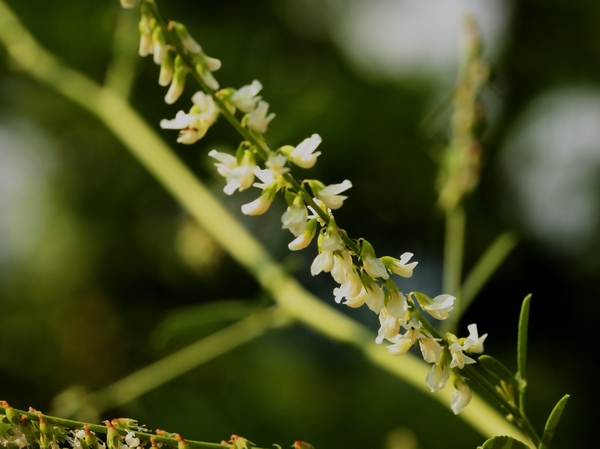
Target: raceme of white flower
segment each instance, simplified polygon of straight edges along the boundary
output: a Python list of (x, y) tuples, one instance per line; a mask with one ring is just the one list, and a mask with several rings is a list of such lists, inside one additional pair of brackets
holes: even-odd
[[(469, 337), (460, 339), (449, 333), (442, 337), (429, 322), (425, 314), (435, 320), (447, 320), (456, 299), (452, 295), (442, 294), (432, 298), (420, 292), (402, 293), (392, 275), (409, 278), (417, 265), (412, 253), (406, 252), (396, 258), (388, 256), (377, 257), (373, 246), (365, 239), (351, 239), (336, 223), (332, 211), (340, 209), (348, 197), (342, 194), (353, 186), (350, 180), (328, 185), (316, 180), (297, 181), (292, 176), (289, 165), (310, 169), (315, 165), (321, 152), (315, 150), (323, 141), (318, 134), (311, 135), (296, 146), (285, 145), (274, 151), (267, 148), (263, 135), (276, 114), (269, 112), (269, 104), (258, 95), (264, 87), (258, 80), (237, 89), (231, 87), (220, 89), (212, 73), (222, 67), (219, 60), (208, 57), (182, 24), (171, 22), (165, 31), (161, 28), (150, 7), (142, 1), (140, 27), (140, 55), (155, 54), (154, 62), (161, 65), (160, 85), (170, 84), (165, 100), (170, 104), (176, 101), (183, 91), (187, 74), (194, 71), (206, 91), (194, 94), (189, 112), (179, 111), (173, 119), (160, 121), (161, 128), (179, 130), (178, 143), (190, 145), (202, 139), (221, 114), (229, 114), (247, 132), (235, 155), (212, 150), (207, 154), (216, 160), (215, 165), (219, 174), (225, 178), (224, 192), (228, 195), (254, 187), (262, 191), (258, 198), (242, 206), (242, 212), (247, 215), (260, 215), (267, 212), (278, 192), (283, 192), (288, 207), (281, 216), (282, 228), (290, 231), (295, 239), (287, 246), (295, 251), (307, 248), (317, 235), (317, 255), (310, 266), (311, 274), (329, 273), (338, 285), (333, 291), (335, 302), (355, 308), (365, 305), (378, 316), (380, 325), (375, 343), (389, 342), (387, 349), (393, 355), (405, 355), (417, 342), (425, 362), (433, 365), (426, 381), (432, 392), (443, 389), (451, 375), (456, 389), (452, 397), (452, 409), (456, 414), (469, 403), (471, 393), (464, 379), (457, 371), (476, 361), (464, 353), (478, 354), (483, 352), (483, 343), (488, 334), (479, 337), (475, 323), (469, 326)], [(179, 41), (168, 41), (174, 34)], [(243, 115), (240, 119), (236, 114), (237, 110)]]

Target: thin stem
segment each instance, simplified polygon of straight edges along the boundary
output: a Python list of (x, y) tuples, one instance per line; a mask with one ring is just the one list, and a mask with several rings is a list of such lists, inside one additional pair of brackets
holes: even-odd
[(453, 312), (444, 324), (444, 330), (454, 330), (461, 315), (464, 308), (461, 302), (461, 291), (460, 287), (461, 283), (463, 259), (464, 247), (465, 225), (466, 219), (463, 206), (459, 204), (446, 213), (445, 237), (444, 246), (443, 285), (442, 291), (452, 295), (456, 297)]
[(480, 374), (474, 366), (465, 365), (464, 371), (471, 379), (476, 381), (481, 386), (509, 413), (513, 416), (516, 422), (519, 426), (529, 437), (536, 447), (540, 444), (540, 438), (527, 417), (521, 413), (521, 410), (506, 400), (483, 375)]
[(465, 279), (462, 289), (461, 302), (462, 300), (462, 309), (466, 310), (485, 284), (506, 258), (515, 247), (517, 243), (517, 237), (511, 232), (505, 232), (496, 238), (479, 259)]
[(72, 409), (64, 412), (73, 417), (78, 411), (88, 406), (92, 406), (98, 414), (107, 410), (123, 405), (168, 382), (227, 352), (262, 335), (269, 330), (291, 324), (292, 320), (276, 306), (253, 314), (242, 320), (185, 347), (147, 366), (132, 373), (108, 386), (90, 394), (83, 398)]

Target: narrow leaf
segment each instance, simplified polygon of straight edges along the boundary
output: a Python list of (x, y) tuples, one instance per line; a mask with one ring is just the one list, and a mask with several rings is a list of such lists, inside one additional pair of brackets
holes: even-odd
[(509, 436), (496, 436), (487, 440), (483, 445), (478, 447), (478, 449), (530, 449), (530, 447), (520, 441), (513, 438)]
[(549, 447), (562, 414), (570, 395), (566, 395), (560, 399), (550, 414), (545, 426), (543, 435), (538, 449), (548, 449)]
[(520, 387), (519, 386), (514, 375), (507, 367), (495, 358), (485, 354), (482, 354), (478, 359), (478, 361), (485, 370), (498, 380), (501, 380), (507, 383), (512, 385), (516, 388)]
[(528, 323), (530, 306), (531, 294), (530, 294), (525, 297), (522, 305), (518, 329), (518, 341), (517, 352), (518, 372), (518, 376), (521, 384), (519, 389), (522, 395), (523, 394), (526, 386), (526, 365), (527, 351), (528, 329)]

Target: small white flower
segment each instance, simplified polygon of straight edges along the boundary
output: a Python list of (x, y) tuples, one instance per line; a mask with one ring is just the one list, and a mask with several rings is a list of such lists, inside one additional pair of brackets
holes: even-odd
[(402, 335), (398, 335), (392, 339), (388, 340), (393, 344), (387, 346), (387, 350), (393, 355), (397, 356), (404, 355), (410, 349), (414, 342), (412, 340), (409, 334), (407, 333)]
[(287, 161), (286, 157), (282, 154), (276, 153), (271, 153), (266, 161), (265, 165), (275, 176), (285, 174), (291, 170), (287, 167), (286, 168)]
[(301, 235), (288, 244), (288, 248), (293, 251), (301, 250), (307, 247), (313, 239), (316, 232), (317, 225), (317, 221), (313, 219), (308, 222), (305, 229)]
[(398, 335), (400, 328), (399, 320), (389, 312), (385, 305), (381, 310), (379, 314), (380, 327), (378, 333), (376, 340), (376, 344), (381, 344), (384, 339), (391, 339)]
[(349, 273), (353, 271), (353, 264), (351, 255), (348, 250), (343, 249), (334, 253), (334, 266), (331, 272), (332, 277), (337, 283), (342, 284), (346, 279)]
[(289, 229), (292, 234), (297, 237), (301, 235), (304, 231), (306, 227), (308, 219), (308, 211), (304, 204), (298, 204), (294, 201), (293, 205), (288, 207), (286, 211), (282, 216), (282, 229)]
[(134, 433), (132, 432), (128, 432), (125, 438), (125, 442), (126, 442), (128, 447), (131, 448), (137, 448), (140, 444), (140, 439), (136, 437)]
[(452, 359), (450, 364), (450, 368), (458, 367), (459, 369), (463, 369), (466, 364), (472, 364), (477, 362), (463, 353), (463, 349), (464, 351), (465, 347), (456, 342), (452, 344), (448, 348), (452, 356)]
[(367, 305), (374, 313), (379, 314), (384, 305), (384, 293), (382, 288), (375, 282), (369, 282), (365, 285), (366, 293), (364, 300)]
[(388, 279), (389, 275), (385, 266), (382, 261), (374, 257), (368, 256), (363, 256), (363, 267), (369, 276), (376, 278), (380, 277), (384, 279)]
[(423, 357), (424, 361), (428, 363), (438, 363), (440, 360), (442, 352), (442, 348), (440, 344), (433, 337), (429, 336), (424, 337), (419, 339), (419, 344)]
[(413, 270), (418, 263), (418, 262), (407, 263), (412, 258), (413, 254), (408, 252), (406, 252), (401, 255), (399, 260), (389, 257), (385, 258), (383, 262), (387, 262), (386, 265), (392, 272), (403, 277), (408, 278), (412, 277), (413, 273)]
[(328, 208), (334, 210), (338, 209), (342, 206), (343, 202), (348, 197), (338, 194), (352, 187), (350, 180), (345, 180), (341, 183), (337, 184), (333, 184), (326, 186), (319, 191), (315, 193), (316, 197), (322, 201)]
[(447, 294), (437, 295), (434, 299), (433, 297), (432, 303), (428, 304), (423, 307), (429, 314), (436, 319), (440, 320), (444, 320), (448, 318), (450, 310), (453, 310), (453, 304), (456, 298)]
[(322, 272), (330, 272), (333, 267), (334, 263), (333, 251), (323, 251), (316, 256), (311, 265), (310, 271), (313, 276), (317, 275)]
[(242, 205), (241, 208), (242, 213), (246, 215), (255, 216), (264, 214), (270, 206), (274, 198), (271, 198), (266, 194), (261, 195), (255, 200), (249, 203)]
[(246, 85), (237, 90), (231, 97), (231, 102), (235, 107), (241, 111), (246, 113), (250, 112), (256, 108), (258, 101), (260, 101), (261, 97), (256, 95), (262, 90), (262, 84), (258, 80), (254, 80), (250, 85)]
[(427, 375), (426, 382), (432, 393), (440, 390), (444, 388), (449, 378), (449, 371), (447, 365), (442, 362), (433, 365), (431, 370), (429, 374)]
[(249, 128), (262, 134), (267, 131), (268, 124), (272, 121), (275, 116), (275, 113), (268, 113), (269, 105), (266, 101), (259, 101), (258, 105), (247, 116), (247, 125)]
[[(360, 276), (353, 268), (350, 273), (346, 277), (343, 283), (341, 283), (340, 287), (335, 288), (333, 292), (336, 302), (340, 303), (343, 298), (354, 298), (358, 295), (364, 290)], [(364, 299), (362, 302), (364, 303)]]
[(407, 300), (405, 296), (396, 288), (392, 288), (388, 287), (388, 294), (386, 306), (389, 312), (394, 316), (399, 319), (404, 319), (405, 316), (409, 308)]
[(162, 119), (159, 126), (164, 129), (177, 129), (181, 131), (177, 139), (177, 143), (187, 144), (187, 145), (195, 143), (205, 135), (209, 127), (207, 120), (203, 116), (196, 114), (187, 114), (183, 111), (179, 111), (174, 119), (170, 120)]
[[(347, 294), (346, 295), (344, 291), (343, 297), (342, 292), (338, 290), (336, 297), (336, 301), (339, 294), (340, 298), (345, 297), (344, 305), (346, 305), (352, 308), (358, 308), (362, 306), (365, 302), (368, 293), (361, 281), (361, 288), (358, 294), (354, 295)], [(337, 292), (334, 288), (334, 294)]]
[(451, 400), (451, 408), (454, 414), (459, 414), (466, 405), (470, 402), (472, 395), (471, 391), (464, 381), (459, 380), (455, 386), (455, 390), (452, 395)]
[(339, 233), (337, 226), (332, 222), (326, 229), (325, 233), (320, 235), (319, 244), (319, 248), (325, 251), (336, 251), (343, 250), (345, 247), (342, 239)]
[(254, 173), (256, 166), (250, 157), (245, 157), (242, 163), (238, 164), (237, 159), (233, 156), (226, 153), (218, 152), (215, 150), (211, 150), (208, 155), (218, 160), (220, 162), (215, 164), (220, 175), (226, 178), (227, 182), (223, 190), (227, 195), (231, 195), (237, 190), (242, 191), (250, 187), (254, 180)]
[[(469, 335), (463, 347), (467, 352), (472, 353), (478, 354), (484, 352), (483, 343), (488, 335), (487, 333), (479, 337), (478, 335), (477, 324), (470, 324), (467, 328), (469, 331)], [(466, 343), (469, 342), (469, 344)]]
[(292, 162), (302, 168), (311, 168), (315, 165), (317, 158), (321, 153), (320, 151), (314, 152), (315, 150), (322, 141), (321, 137), (317, 134), (314, 134), (310, 137), (305, 139), (297, 146), (293, 149), (289, 155)]

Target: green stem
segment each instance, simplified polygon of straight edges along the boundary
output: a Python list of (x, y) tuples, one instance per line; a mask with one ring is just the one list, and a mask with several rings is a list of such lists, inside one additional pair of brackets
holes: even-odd
[(484, 376), (480, 374), (475, 366), (465, 365), (464, 370), (465, 374), (480, 385), (509, 413), (513, 416), (517, 424), (529, 437), (536, 447), (538, 446), (541, 440), (539, 436), (526, 416), (522, 413), (520, 409), (506, 400)]
[(466, 310), (485, 284), (514, 248), (517, 243), (517, 237), (511, 232), (505, 232), (497, 237), (480, 258), (465, 279), (462, 289), (462, 309)]
[[(374, 364), (391, 373), (448, 408), (451, 392), (443, 390), (431, 396), (424, 380), (429, 371), (429, 366), (408, 353), (400, 359), (393, 358), (385, 348), (373, 344), (372, 331), (312, 295), (286, 273), (251, 234), (230, 213), (171, 151), (160, 138), (121, 97), (66, 66), (40, 46), (19, 22), (10, 9), (0, 0), (0, 41), (4, 43), (9, 55), (23, 71), (39, 81), (48, 85), (98, 118), (157, 179), (219, 243), (236, 260), (250, 272), (285, 312), (326, 337), (352, 345)], [(506, 434), (522, 439), (526, 437), (483, 400), (474, 395), (470, 405), (461, 413), (460, 418), (485, 435)]]
[(60, 410), (68, 416), (74, 416), (79, 410), (91, 405), (98, 414), (108, 410), (125, 404), (203, 364), (263, 334), (269, 330), (287, 325), (293, 321), (276, 306), (256, 313), (234, 324), (214, 333), (175, 352), (139, 370), (134, 372), (106, 387), (90, 394), (78, 401), (70, 410)]
[(463, 206), (459, 204), (446, 214), (445, 238), (444, 245), (443, 286), (442, 291), (456, 297), (452, 313), (444, 324), (444, 330), (449, 331), (454, 331), (464, 309), (461, 298), (461, 291), (460, 287), (461, 283), (463, 259), (464, 247), (465, 223), (466, 219)]

